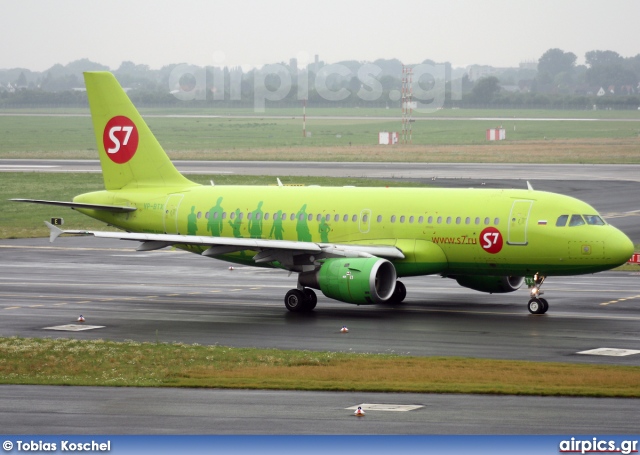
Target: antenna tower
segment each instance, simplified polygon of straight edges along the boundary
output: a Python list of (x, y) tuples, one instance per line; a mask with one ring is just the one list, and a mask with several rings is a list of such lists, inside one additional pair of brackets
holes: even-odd
[(401, 94), (402, 108), (402, 144), (412, 144), (412, 125), (413, 121), (412, 116), (413, 107), (412, 94), (413, 71), (411, 67), (403, 65), (402, 72), (402, 90)]

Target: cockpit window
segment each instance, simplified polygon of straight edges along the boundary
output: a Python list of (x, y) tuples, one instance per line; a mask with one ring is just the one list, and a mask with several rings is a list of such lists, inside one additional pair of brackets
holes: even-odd
[(596, 215), (583, 215), (585, 220), (588, 225), (605, 225), (605, 223), (600, 216)]
[(560, 215), (557, 220), (556, 222), (556, 226), (558, 227), (562, 227), (566, 226), (567, 221), (569, 216), (567, 215)]
[(583, 225), (586, 223), (585, 222), (581, 215), (575, 214), (574, 213), (571, 217), (569, 224), (570, 227)]

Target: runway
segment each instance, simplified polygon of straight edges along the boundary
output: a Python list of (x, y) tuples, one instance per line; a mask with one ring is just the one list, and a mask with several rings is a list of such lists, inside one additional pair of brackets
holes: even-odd
[[(455, 356), (640, 366), (640, 337), (639, 330), (640, 283), (637, 272), (613, 272), (572, 278), (549, 278), (543, 287), (552, 307), (545, 316), (533, 316), (526, 311), (527, 291), (503, 295), (486, 295), (461, 288), (452, 280), (433, 277), (405, 279), (409, 294), (405, 305), (393, 308), (382, 306), (356, 307), (321, 297), (313, 315), (290, 314), (285, 308), (281, 298), (296, 282), (284, 272), (240, 267), (186, 253), (168, 251), (134, 252), (135, 244), (86, 238), (62, 238), (52, 245), (46, 239), (0, 240), (0, 336), (157, 341), (353, 352), (373, 352), (423, 356), (451, 355)], [(637, 400), (470, 396), (458, 395), (174, 390), (1, 386), (0, 391), (0, 423), (7, 433), (22, 433), (33, 427), (46, 434), (77, 433), (153, 434), (162, 433), (242, 434), (549, 434), (558, 432), (599, 433), (632, 433), (637, 431)], [(411, 412), (369, 412), (365, 421), (358, 421), (347, 408), (362, 403), (418, 404), (425, 407)], [(64, 332), (46, 328), (75, 323), (79, 313), (86, 318), (85, 324), (104, 327), (80, 332)], [(578, 354), (596, 348), (622, 349), (639, 352), (623, 356)], [(349, 326), (349, 334), (339, 333), (343, 325)], [(64, 419), (50, 417), (64, 413)]]

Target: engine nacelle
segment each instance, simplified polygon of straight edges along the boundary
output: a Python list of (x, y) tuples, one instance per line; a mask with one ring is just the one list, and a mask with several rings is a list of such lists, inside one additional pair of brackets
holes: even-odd
[(524, 282), (524, 277), (504, 276), (485, 276), (465, 275), (455, 277), (457, 282), (462, 286), (465, 287), (482, 292), (493, 293), (506, 293), (515, 291), (521, 287)]
[(357, 304), (373, 304), (385, 302), (390, 299), (394, 292), (397, 276), (395, 268), (389, 260), (374, 257), (369, 258), (333, 258), (324, 260), (319, 270), (312, 272), (304, 272), (299, 275), (299, 283), (303, 286), (320, 289), (325, 296), (348, 303)]

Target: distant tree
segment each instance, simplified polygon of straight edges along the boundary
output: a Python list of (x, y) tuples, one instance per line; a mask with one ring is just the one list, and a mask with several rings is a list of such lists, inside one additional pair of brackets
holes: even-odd
[(604, 51), (597, 50), (595, 51), (590, 51), (585, 54), (585, 61), (588, 66), (592, 68), (599, 66), (617, 65), (621, 65), (624, 59), (616, 52), (607, 50), (608, 51)]
[(538, 61), (538, 72), (548, 74), (552, 79), (562, 72), (571, 72), (574, 67), (577, 58), (575, 54), (571, 52), (565, 52), (557, 48), (547, 50)]
[(488, 103), (492, 101), (500, 91), (499, 81), (497, 77), (491, 76), (480, 79), (475, 85), (472, 90), (472, 95), (475, 101), (481, 103)]
[(20, 87), (26, 87), (27, 85), (27, 79), (25, 74), (23, 73), (25, 72), (21, 72), (16, 82), (17, 86)]

